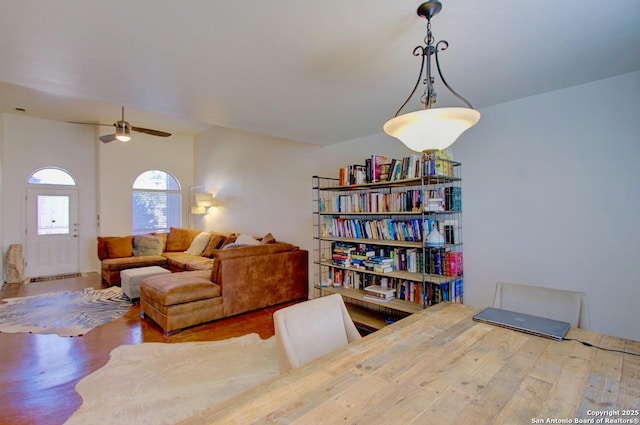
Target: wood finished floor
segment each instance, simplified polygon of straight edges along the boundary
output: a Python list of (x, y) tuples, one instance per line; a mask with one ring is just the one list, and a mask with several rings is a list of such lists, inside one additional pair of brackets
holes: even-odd
[[(160, 342), (171, 343), (191, 341), (214, 341), (254, 333), (265, 339), (274, 335), (273, 312), (287, 305), (285, 304), (191, 328), (166, 338), (159, 327), (146, 319), (141, 320), (139, 305), (134, 305), (124, 317), (96, 328), (81, 337), (64, 337), (23, 333), (12, 334), (0, 332), (0, 425), (61, 425), (80, 407), (82, 400), (75, 390), (75, 385), (80, 379), (105, 365), (109, 358), (110, 351), (123, 344), (139, 344), (143, 342)], [(91, 273), (84, 277), (35, 283), (5, 285), (0, 291), (0, 298), (18, 297), (65, 290), (80, 290), (88, 287), (104, 288), (98, 273)]]

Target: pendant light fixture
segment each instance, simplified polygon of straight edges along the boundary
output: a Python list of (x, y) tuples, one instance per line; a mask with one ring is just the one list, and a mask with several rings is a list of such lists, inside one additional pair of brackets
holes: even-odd
[[(400, 140), (411, 150), (422, 152), (426, 151), (430, 152), (445, 149), (455, 142), (462, 133), (477, 123), (480, 117), (480, 113), (474, 109), (468, 101), (453, 90), (443, 77), (438, 58), (438, 52), (448, 49), (448, 42), (444, 40), (435, 42), (431, 30), (431, 18), (441, 11), (442, 5), (439, 0), (429, 0), (418, 7), (417, 14), (427, 20), (427, 35), (425, 39), (426, 46), (417, 46), (413, 51), (413, 56), (422, 56), (422, 62), (418, 79), (411, 93), (396, 113), (395, 117), (386, 122), (383, 127), (385, 133)], [(434, 79), (431, 74), (431, 56), (435, 57), (436, 67), (441, 80), (447, 89), (468, 107), (432, 108), (436, 101), (436, 94), (433, 83)], [(401, 111), (413, 97), (421, 82), (426, 86), (420, 100), (425, 109), (400, 115)], [(426, 76), (422, 77), (426, 67)]]

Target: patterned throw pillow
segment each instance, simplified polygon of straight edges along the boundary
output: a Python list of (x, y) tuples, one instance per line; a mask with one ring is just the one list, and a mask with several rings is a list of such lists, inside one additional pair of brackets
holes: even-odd
[(149, 256), (158, 255), (162, 254), (163, 242), (161, 238), (155, 236), (149, 235), (138, 235), (134, 237), (133, 246), (133, 256)]

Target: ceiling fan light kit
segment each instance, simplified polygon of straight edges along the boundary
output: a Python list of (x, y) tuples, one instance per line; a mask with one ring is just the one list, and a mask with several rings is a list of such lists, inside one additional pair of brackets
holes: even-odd
[[(131, 137), (130, 132), (130, 128), (127, 122), (121, 121), (117, 123), (116, 128), (115, 138), (120, 141), (122, 142), (126, 142), (130, 141)], [(119, 124), (123, 124), (122, 126)]]
[[(426, 46), (417, 46), (413, 51), (413, 55), (422, 57), (420, 72), (414, 87), (409, 96), (397, 111), (394, 117), (385, 123), (383, 127), (385, 133), (401, 141), (410, 149), (415, 151), (428, 152), (445, 149), (455, 142), (460, 135), (479, 121), (480, 115), (466, 99), (453, 90), (444, 78), (439, 64), (438, 53), (448, 48), (448, 42), (444, 40), (435, 42), (431, 29), (431, 18), (441, 11), (442, 5), (439, 0), (429, 0), (418, 7), (417, 14), (427, 20), (427, 33), (425, 40)], [(443, 84), (453, 95), (464, 103), (467, 107), (432, 108), (436, 101), (436, 94), (433, 83), (434, 79), (431, 74), (431, 56), (435, 57), (436, 67)], [(421, 82), (426, 86), (419, 102), (425, 106), (423, 110), (407, 113), (400, 115), (402, 110), (412, 98)], [(426, 69), (426, 74), (423, 78)]]

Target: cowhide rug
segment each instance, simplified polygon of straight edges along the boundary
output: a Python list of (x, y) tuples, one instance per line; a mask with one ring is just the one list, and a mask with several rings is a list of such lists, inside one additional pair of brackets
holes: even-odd
[(110, 359), (106, 365), (78, 382), (76, 389), (83, 399), (82, 405), (64, 425), (102, 425), (143, 424), (164, 425), (174, 424), (279, 375), (275, 336), (263, 341), (256, 333), (240, 337), (211, 342), (161, 343), (145, 343), (138, 345), (124, 345), (111, 350)]
[(7, 304), (0, 304), (0, 332), (13, 333), (26, 332), (44, 334), (56, 334), (60, 336), (80, 336), (98, 326), (121, 317), (128, 311), (132, 304), (122, 292), (121, 287), (113, 287), (100, 290), (89, 288), (79, 291), (65, 291), (18, 298), (8, 298), (3, 300)]

